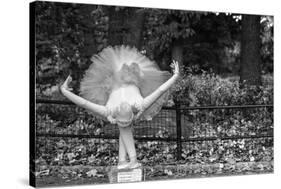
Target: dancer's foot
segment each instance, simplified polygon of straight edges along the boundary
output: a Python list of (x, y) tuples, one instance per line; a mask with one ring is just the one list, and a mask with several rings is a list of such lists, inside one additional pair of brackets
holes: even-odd
[(120, 162), (119, 162), (117, 166), (117, 169), (126, 169), (128, 167), (129, 163), (130, 162), (124, 161)]
[(141, 163), (137, 162), (136, 160), (135, 162), (131, 162), (129, 163), (129, 167), (127, 168), (131, 169), (134, 169), (142, 166)]
[(118, 163), (117, 169), (134, 169), (140, 167), (141, 167), (141, 163), (140, 163), (136, 161), (132, 162), (122, 162)]

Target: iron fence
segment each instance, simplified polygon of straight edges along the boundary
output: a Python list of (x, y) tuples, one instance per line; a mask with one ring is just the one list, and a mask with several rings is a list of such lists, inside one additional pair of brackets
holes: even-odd
[[(178, 161), (182, 158), (182, 144), (186, 142), (198, 142), (222, 140), (255, 139), (263, 138), (273, 139), (273, 105), (244, 105), (222, 106), (211, 106), (189, 107), (183, 102), (177, 102), (172, 107), (163, 107), (160, 113), (151, 121), (142, 121), (134, 126), (134, 135), (136, 140), (143, 141), (161, 141), (174, 142), (176, 145), (176, 157)], [(118, 139), (118, 129), (109, 124), (89, 116), (88, 113), (77, 107), (72, 103), (68, 101), (41, 99), (36, 99), (36, 113), (44, 117), (39, 119), (45, 119), (44, 125), (40, 125), (37, 117), (36, 122), (36, 137), (42, 137), (85, 138), (108, 139)], [(53, 117), (48, 124), (52, 125), (51, 128), (45, 129), (46, 125), (46, 115), (52, 115)], [(75, 124), (79, 126), (74, 131), (72, 125)], [(87, 128), (85, 123), (94, 125)], [(55, 124), (53, 119), (58, 121)]]

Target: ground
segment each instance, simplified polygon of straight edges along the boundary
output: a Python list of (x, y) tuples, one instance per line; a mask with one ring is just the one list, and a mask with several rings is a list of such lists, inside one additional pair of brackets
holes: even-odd
[[(222, 176), (242, 175), (257, 174), (273, 173), (273, 161), (268, 162), (245, 162), (231, 163), (199, 164), (178, 164), (168, 165), (146, 166), (143, 167), (146, 181), (155, 180), (176, 179), (205, 177)], [(98, 166), (100, 167), (88, 166), (54, 166), (49, 168), (46, 175), (37, 175), (36, 183), (38, 187), (47, 186), (71, 185), (92, 184), (96, 184), (109, 183), (108, 174), (110, 167)]]

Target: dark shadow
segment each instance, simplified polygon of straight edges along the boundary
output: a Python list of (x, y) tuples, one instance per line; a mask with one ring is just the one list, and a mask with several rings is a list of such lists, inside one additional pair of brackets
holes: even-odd
[(19, 181), (18, 182), (22, 184), (23, 185), (28, 186), (29, 184), (29, 179), (27, 178), (21, 178), (17, 180)]

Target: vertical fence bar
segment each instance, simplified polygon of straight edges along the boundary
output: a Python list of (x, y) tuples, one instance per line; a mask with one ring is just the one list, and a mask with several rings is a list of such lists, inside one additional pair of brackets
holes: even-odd
[(177, 160), (181, 160), (182, 148), (182, 142), (181, 138), (182, 134), (181, 127), (181, 113), (180, 104), (179, 102), (175, 100), (176, 117), (176, 128), (177, 144)]

